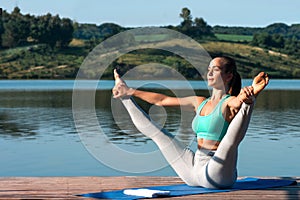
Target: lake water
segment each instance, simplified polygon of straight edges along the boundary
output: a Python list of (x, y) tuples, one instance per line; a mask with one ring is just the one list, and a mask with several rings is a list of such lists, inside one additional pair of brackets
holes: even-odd
[[(89, 153), (90, 149), (82, 143), (82, 139), (77, 132), (75, 127), (72, 109), (72, 92), (74, 81), (26, 81), (0, 81), (0, 176), (103, 176), (138, 175), (169, 176), (177, 175), (158, 155), (157, 161), (162, 163), (167, 167), (146, 172), (142, 170), (157, 160), (148, 160), (141, 163), (138, 159), (129, 160), (119, 155), (105, 151), (101, 145), (96, 147), (106, 153), (106, 157), (117, 161), (120, 166), (113, 167), (101, 162)], [(247, 134), (240, 147), (238, 166), (240, 176), (299, 176), (300, 163), (298, 159), (300, 151), (300, 130), (299, 125), (300, 117), (300, 80), (272, 80), (267, 88), (258, 98)], [(97, 84), (97, 91), (95, 95), (95, 110), (97, 117), (108, 140), (122, 150), (137, 153), (145, 153), (157, 151), (155, 145), (148, 139), (129, 126), (130, 120), (121, 121), (126, 128), (121, 130), (112, 113), (112, 103), (117, 105), (118, 101), (112, 100), (110, 90), (113, 85), (113, 81), (103, 81), (99, 83), (91, 81), (86, 81), (88, 90), (89, 82)], [(185, 124), (181, 125), (181, 114), (179, 110), (169, 108), (165, 110), (167, 117), (164, 125), (166, 129), (175, 134), (185, 143), (195, 149), (194, 135), (189, 124), (190, 116), (185, 119)], [(161, 88), (167, 88), (183, 90), (181, 82), (165, 81), (158, 83), (144, 85), (148, 81), (142, 82), (128, 81), (129, 85), (135, 86), (139, 84), (166, 93), (170, 92)], [(197, 94), (208, 95), (204, 82), (192, 81), (191, 84)], [(136, 166), (139, 173), (117, 170), (132, 164)], [(152, 108), (146, 104), (141, 104), (146, 110)], [(245, 80), (244, 85), (250, 84), (249, 80)], [(85, 121), (89, 119), (88, 112)], [(158, 116), (158, 120), (165, 118)]]

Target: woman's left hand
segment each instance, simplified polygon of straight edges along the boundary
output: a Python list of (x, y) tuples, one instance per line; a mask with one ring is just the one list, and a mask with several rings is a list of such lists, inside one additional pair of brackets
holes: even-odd
[(130, 89), (124, 81), (124, 80), (121, 79), (116, 69), (115, 68), (114, 73), (115, 85), (113, 89), (112, 88), (113, 97), (115, 98), (119, 98), (125, 96), (127, 96)]

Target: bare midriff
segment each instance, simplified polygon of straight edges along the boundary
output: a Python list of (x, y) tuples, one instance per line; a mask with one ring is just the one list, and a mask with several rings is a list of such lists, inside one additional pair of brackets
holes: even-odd
[(202, 149), (205, 148), (203, 149), (213, 150), (217, 150), (218, 147), (220, 143), (219, 141), (212, 140), (208, 140), (200, 138), (198, 140), (198, 149)]

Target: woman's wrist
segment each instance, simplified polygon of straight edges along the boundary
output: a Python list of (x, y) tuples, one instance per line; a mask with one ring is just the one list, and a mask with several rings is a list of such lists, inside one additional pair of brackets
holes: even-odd
[(244, 103), (244, 99), (242, 98), (240, 94), (237, 96), (237, 98), (240, 103)]
[(240, 103), (243, 103), (250, 104), (254, 103), (256, 99), (255, 96), (251, 95), (253, 96), (246, 97), (242, 97), (242, 95), (238, 95), (237, 98)]
[(133, 96), (136, 90), (132, 88), (129, 88), (126, 93), (127, 93), (127, 96)]

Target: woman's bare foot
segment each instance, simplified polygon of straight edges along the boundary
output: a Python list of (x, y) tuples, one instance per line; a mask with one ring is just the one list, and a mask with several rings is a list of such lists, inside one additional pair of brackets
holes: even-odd
[(254, 90), (253, 92), (255, 97), (257, 97), (260, 92), (268, 85), (269, 79), (268, 75), (264, 72), (261, 72), (253, 79), (252, 86)]

